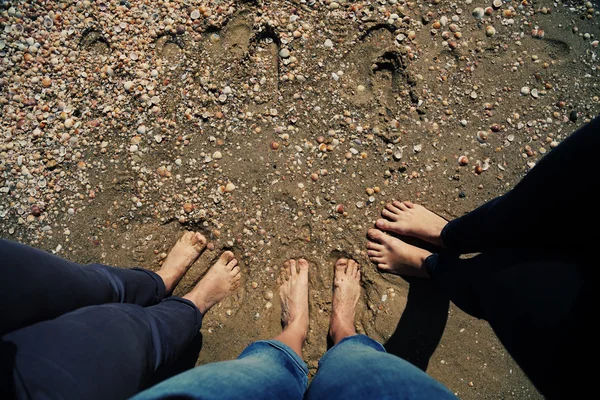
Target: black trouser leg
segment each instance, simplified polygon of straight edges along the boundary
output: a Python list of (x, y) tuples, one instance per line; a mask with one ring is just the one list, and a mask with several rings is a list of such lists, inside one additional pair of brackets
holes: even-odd
[(543, 394), (551, 397), (569, 385), (560, 375), (566, 375), (577, 369), (578, 365), (563, 362), (566, 351), (574, 341), (579, 340), (579, 333), (573, 330), (573, 313), (580, 313), (582, 291), (584, 280), (581, 266), (570, 254), (546, 249), (527, 250), (521, 249), (500, 249), (478, 255), (470, 259), (461, 259), (448, 254), (435, 254), (426, 260), (425, 265), (432, 278), (457, 306), (476, 317), (486, 319), (508, 351)]
[(574, 133), (548, 154), (508, 193), (489, 202), (469, 213), (448, 223), (442, 233), (442, 239), (447, 248), (458, 253), (473, 253), (499, 248), (570, 248), (596, 244), (597, 238), (595, 232), (600, 221), (600, 214), (595, 211), (599, 182), (593, 175), (597, 171), (598, 150), (600, 146), (600, 116)]

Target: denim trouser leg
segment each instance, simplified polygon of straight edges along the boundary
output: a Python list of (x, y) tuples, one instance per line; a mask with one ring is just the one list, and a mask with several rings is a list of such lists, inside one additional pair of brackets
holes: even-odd
[(55, 319), (38, 323), (12, 332), (3, 336), (0, 342), (0, 363), (5, 371), (0, 383), (1, 390), (13, 393), (6, 398), (101, 399), (121, 399), (129, 397), (147, 387), (155, 372), (168, 366), (180, 355), (192, 341), (200, 329), (202, 317), (195, 305), (186, 299), (171, 297), (156, 305), (145, 308), (137, 305), (117, 303), (86, 307), (63, 315)]
[(247, 347), (236, 360), (213, 363), (197, 367), (163, 382), (135, 396), (134, 400), (157, 399), (226, 399), (231, 400), (240, 399), (251, 399), (255, 400), (266, 399), (298, 400), (302, 398), (307, 385), (307, 376), (308, 370), (305, 364), (294, 351), (279, 341), (270, 340), (256, 342)]
[(375, 399), (379, 400), (392, 399), (457, 399), (454, 395), (441, 384), (411, 364), (402, 359), (387, 353), (381, 344), (363, 335), (355, 335), (343, 339), (323, 356), (319, 364), (319, 369), (304, 397), (317, 400), (326, 399)]
[(0, 321), (0, 335), (16, 330), (41, 321), (49, 320), (82, 307), (107, 303), (127, 303), (148, 306), (156, 304), (165, 297), (165, 287), (161, 278), (153, 272), (141, 269), (124, 269), (95, 264), (84, 266), (68, 261), (38, 249), (7, 240), (0, 240), (0, 304), (2, 308), (2, 317)]

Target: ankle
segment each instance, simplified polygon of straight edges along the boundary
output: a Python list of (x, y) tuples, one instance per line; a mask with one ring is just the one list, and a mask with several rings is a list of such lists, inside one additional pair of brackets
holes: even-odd
[(284, 332), (293, 332), (295, 336), (297, 336), (302, 339), (302, 343), (305, 340), (308, 333), (308, 320), (302, 320), (302, 318), (297, 318), (287, 323), (284, 329)]
[(198, 309), (202, 315), (206, 314), (212, 307), (201, 295), (197, 294), (195, 290), (193, 290), (193, 291), (189, 293), (182, 297), (184, 298), (191, 301)]
[(177, 279), (175, 278), (170, 274), (163, 271), (157, 271), (156, 273), (162, 280), (165, 287), (165, 290), (167, 294), (171, 293), (174, 289), (177, 283)]
[(333, 318), (330, 323), (329, 334), (334, 344), (334, 345), (343, 339), (347, 337), (356, 335), (356, 331), (353, 324), (347, 323), (343, 323), (340, 321)]
[(415, 267), (421, 269), (425, 261), (432, 253), (426, 250), (418, 248), (419, 252), (415, 252), (413, 262)]

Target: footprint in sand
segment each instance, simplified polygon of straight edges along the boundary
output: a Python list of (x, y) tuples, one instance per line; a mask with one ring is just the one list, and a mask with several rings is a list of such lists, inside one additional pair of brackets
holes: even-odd
[(235, 83), (241, 84), (246, 83), (250, 86), (254, 103), (263, 104), (273, 101), (279, 94), (279, 87), (280, 59), (279, 54), (281, 42), (276, 32), (268, 27), (256, 32), (253, 25), (253, 14), (246, 11), (236, 15), (221, 29), (205, 33), (205, 38), (200, 45), (204, 58), (212, 61), (208, 68), (210, 75), (210, 83), (218, 87)]
[(223, 28), (216, 30), (208, 30), (204, 33), (205, 37), (201, 44), (205, 56), (215, 64), (230, 68), (234, 63), (238, 63), (248, 56), (248, 52), (253, 33), (252, 15), (247, 12), (243, 12), (236, 15), (229, 20)]
[(252, 45), (250, 51), (250, 58), (253, 65), (254, 72), (253, 76), (257, 76), (260, 80), (254, 83), (254, 89), (258, 92), (255, 97), (255, 101), (260, 104), (271, 101), (278, 96), (280, 83), (279, 79), (280, 71), (280, 40), (277, 34), (272, 30), (266, 30), (255, 35), (252, 41)]
[(80, 47), (88, 52), (98, 56), (106, 56), (110, 54), (110, 46), (108, 42), (105, 38), (100, 31), (90, 29), (85, 31), (82, 35), (80, 42)]
[(184, 63), (184, 51), (183, 53), (184, 43), (174, 35), (162, 35), (155, 41), (155, 50), (157, 55), (165, 61), (168, 66), (172, 69)]
[[(379, 115), (385, 122), (397, 119), (399, 114), (418, 104), (419, 100), (416, 88), (416, 81), (407, 70), (408, 59), (398, 47), (395, 39), (398, 32), (395, 27), (384, 24), (374, 24), (360, 36), (353, 52), (349, 54), (346, 60), (348, 64), (354, 65), (354, 69), (344, 75), (345, 84), (349, 88), (345, 95), (354, 105), (364, 108), (369, 108), (375, 115)], [(379, 135), (386, 141), (395, 142), (400, 133), (390, 128), (384, 128)]]

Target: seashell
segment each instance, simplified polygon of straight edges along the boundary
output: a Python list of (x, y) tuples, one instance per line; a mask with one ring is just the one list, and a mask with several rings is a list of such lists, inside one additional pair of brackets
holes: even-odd
[(485, 32), (486, 30), (486, 36), (491, 37), (495, 35), (496, 33), (496, 31), (494, 27), (492, 26), (487, 26)]
[(487, 132), (483, 131), (478, 131), (476, 135), (477, 139), (480, 143), (486, 143), (488, 139), (488, 135)]
[(533, 38), (541, 39), (544, 38), (545, 34), (545, 33), (542, 29), (534, 28), (531, 33)]
[(483, 8), (481, 7), (477, 7), (473, 9), (472, 14), (475, 18), (479, 19), (483, 18), (485, 12)]
[(458, 158), (458, 162), (461, 166), (465, 166), (466, 165), (469, 163), (468, 157), (464, 155), (463, 155), (459, 157)]

